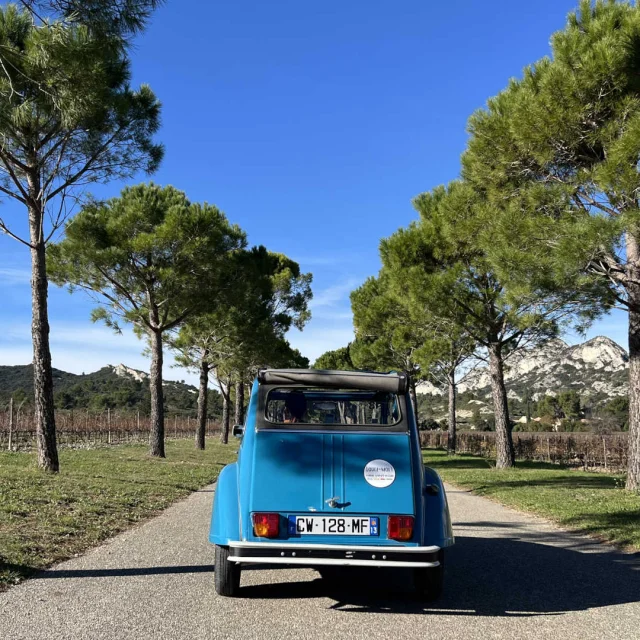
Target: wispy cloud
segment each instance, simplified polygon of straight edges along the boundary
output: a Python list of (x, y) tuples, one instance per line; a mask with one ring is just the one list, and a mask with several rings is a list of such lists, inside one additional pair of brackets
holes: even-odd
[(353, 277), (345, 277), (340, 282), (316, 291), (311, 303), (312, 318), (302, 333), (293, 329), (288, 335), (289, 342), (313, 363), (324, 352), (346, 346), (354, 337), (349, 295), (363, 280)]
[(315, 293), (310, 305), (312, 310), (321, 307), (335, 307), (341, 304), (349, 305), (349, 295), (354, 288), (361, 282), (360, 279), (350, 278), (345, 281), (335, 285), (330, 286)]
[[(81, 349), (95, 349), (115, 351), (141, 351), (144, 343), (136, 337), (131, 330), (125, 329), (121, 335), (117, 335), (110, 329), (101, 325), (93, 325), (89, 322), (83, 323), (60, 323), (52, 320), (50, 339), (52, 346), (57, 345)], [(13, 344), (23, 342), (30, 344), (31, 340), (31, 332), (29, 320), (22, 323), (14, 324), (4, 328), (0, 337), (0, 345), (7, 340)]]
[[(121, 363), (138, 370), (149, 371), (149, 360), (140, 353), (121, 353), (114, 358), (114, 351), (104, 351), (99, 348), (91, 350), (77, 350), (56, 348), (52, 347), (52, 363), (54, 368), (72, 373), (79, 374), (94, 372), (108, 365), (115, 365)], [(32, 360), (32, 351), (29, 345), (7, 348), (0, 346), (0, 365), (23, 365), (30, 364)], [(198, 385), (198, 376), (181, 367), (173, 367), (175, 362), (171, 354), (167, 352), (165, 356), (165, 365), (163, 371), (164, 380), (184, 380), (190, 384)]]
[[(129, 327), (123, 327), (123, 335), (117, 335), (106, 326), (59, 316), (51, 317), (51, 348), (54, 367), (77, 374), (95, 371), (107, 365), (123, 364), (138, 369), (148, 371), (150, 360), (141, 354), (145, 346), (143, 341), (138, 339)], [(325, 351), (340, 348), (353, 340), (352, 315), (350, 311), (349, 293), (363, 281), (353, 276), (345, 276), (337, 283), (317, 290), (311, 305), (313, 317), (303, 333), (293, 330), (288, 334), (289, 341), (313, 362)], [(32, 359), (30, 317), (25, 315), (23, 321), (18, 320), (17, 314), (12, 313), (9, 322), (0, 328), (0, 365), (28, 364)], [(197, 376), (180, 367), (173, 367), (175, 362), (170, 350), (165, 351), (165, 379), (184, 379), (193, 384), (197, 384)], [(0, 289), (4, 283), (29, 286), (29, 271), (4, 267), (0, 271)]]
[(339, 253), (327, 255), (307, 256), (294, 256), (293, 259), (304, 267), (307, 266), (329, 266), (327, 267), (349, 264), (354, 264), (361, 260), (361, 256), (348, 252), (341, 251)]
[(296, 348), (313, 363), (320, 355), (329, 350), (334, 350), (345, 346), (354, 339), (353, 329), (346, 327), (338, 327), (329, 329), (309, 327), (302, 332), (289, 332), (288, 337), (291, 345)]
[(323, 320), (334, 320), (340, 321), (347, 320), (351, 321), (353, 316), (351, 311), (338, 311), (334, 309), (330, 308), (321, 308), (313, 311), (312, 320), (322, 319)]
[[(116, 335), (106, 327), (91, 324), (71, 323), (61, 324), (55, 322), (52, 326), (51, 339), (52, 363), (55, 368), (77, 374), (94, 372), (108, 365), (122, 364), (144, 371), (149, 371), (149, 359), (141, 354), (145, 344), (129, 330), (124, 331), (122, 335)], [(8, 326), (0, 335), (0, 365), (12, 365), (27, 364), (32, 361), (32, 350), (29, 323)], [(197, 376), (181, 367), (174, 367), (175, 361), (170, 351), (165, 349), (164, 378), (168, 380), (185, 380), (192, 384), (198, 383)]]
[(130, 328), (124, 327), (122, 334), (117, 334), (106, 326), (88, 324), (82, 325), (66, 324), (62, 325), (52, 324), (52, 343), (57, 343), (63, 345), (76, 345), (86, 347), (99, 347), (106, 350), (127, 351), (141, 351), (144, 347), (144, 341), (137, 338)]
[(31, 275), (30, 270), (6, 267), (2, 267), (0, 270), (0, 287), (5, 286), (16, 286), (29, 285), (30, 282)]

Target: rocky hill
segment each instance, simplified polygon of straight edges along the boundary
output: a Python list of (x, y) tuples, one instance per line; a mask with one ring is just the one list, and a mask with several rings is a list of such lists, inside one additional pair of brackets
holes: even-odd
[[(150, 408), (150, 399), (147, 373), (120, 364), (107, 366), (93, 373), (79, 375), (56, 369), (53, 370), (55, 403), (58, 409), (88, 409), (92, 411), (101, 411), (107, 409), (126, 411), (140, 411), (146, 414)], [(7, 405), (12, 395), (16, 404), (24, 403), (28, 406), (33, 403), (33, 365), (20, 365), (18, 366), (0, 366), (0, 411)], [(197, 402), (197, 388), (184, 382), (164, 381), (165, 410), (170, 413), (195, 415)], [(221, 414), (221, 396), (216, 390), (210, 390), (209, 404), (211, 417), (216, 417)]]
[[(582, 400), (594, 405), (600, 405), (615, 397), (627, 395), (627, 381), (628, 356), (626, 351), (614, 341), (604, 336), (599, 336), (580, 344), (571, 346), (560, 340), (553, 340), (538, 348), (519, 351), (507, 359), (505, 365), (505, 379), (509, 398), (517, 413), (528, 396), (531, 401), (539, 400), (546, 395), (554, 396), (563, 391), (576, 391)], [(487, 367), (479, 367), (459, 385), (460, 414), (463, 418), (471, 414), (474, 404), (484, 413), (490, 413), (490, 379)], [(434, 408), (442, 404), (444, 399), (437, 399), (443, 391), (427, 383), (419, 386), (418, 393), (430, 396)]]

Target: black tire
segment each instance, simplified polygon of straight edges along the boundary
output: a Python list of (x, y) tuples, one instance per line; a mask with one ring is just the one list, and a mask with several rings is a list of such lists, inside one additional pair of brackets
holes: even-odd
[(228, 560), (229, 554), (229, 548), (215, 545), (215, 566), (214, 581), (216, 593), (222, 596), (230, 597), (234, 597), (238, 595), (240, 584), (241, 570), (241, 566)]
[(421, 600), (429, 602), (436, 600), (442, 595), (444, 579), (444, 551), (442, 548), (438, 554), (439, 566), (434, 568), (428, 568), (414, 569), (414, 583), (417, 593)]

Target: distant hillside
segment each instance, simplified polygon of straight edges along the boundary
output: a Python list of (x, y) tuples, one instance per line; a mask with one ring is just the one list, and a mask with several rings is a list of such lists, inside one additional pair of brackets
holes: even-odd
[[(515, 418), (526, 413), (526, 398), (531, 402), (541, 401), (545, 396), (556, 396), (563, 391), (575, 391), (580, 397), (582, 404), (595, 412), (614, 399), (627, 395), (627, 384), (628, 354), (622, 347), (607, 337), (599, 336), (581, 344), (570, 346), (561, 340), (553, 340), (539, 348), (518, 352), (506, 360), (505, 379), (510, 404)], [(459, 417), (463, 419), (470, 418), (475, 407), (482, 414), (492, 413), (489, 371), (482, 366), (459, 385)], [(423, 406), (430, 406), (434, 416), (445, 415), (445, 400), (443, 390), (423, 382), (418, 389)]]
[[(88, 409), (94, 411), (101, 411), (107, 409), (135, 412), (139, 411), (146, 415), (150, 409), (150, 399), (147, 374), (121, 364), (116, 366), (109, 365), (93, 373), (78, 375), (53, 368), (55, 404), (58, 409)], [(16, 404), (24, 402), (26, 406), (33, 404), (33, 365), (20, 366), (0, 366), (0, 410), (5, 408), (12, 395)], [(166, 381), (164, 385), (165, 403), (165, 411), (169, 414), (195, 415), (197, 408), (197, 388), (182, 382)], [(220, 394), (214, 390), (209, 391), (209, 417), (220, 417), (222, 404)]]

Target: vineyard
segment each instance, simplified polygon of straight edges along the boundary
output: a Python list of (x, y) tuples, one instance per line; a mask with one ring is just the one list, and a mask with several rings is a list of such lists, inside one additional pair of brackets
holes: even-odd
[[(588, 469), (600, 469), (608, 471), (622, 470), (626, 468), (628, 459), (628, 440), (626, 432), (602, 435), (591, 433), (541, 433), (513, 432), (513, 439), (516, 458), (521, 460), (549, 462)], [(457, 434), (457, 453), (478, 455), (490, 458), (496, 458), (495, 432), (480, 432), (464, 431)], [(420, 435), (422, 448), (447, 449), (448, 432), (435, 431), (423, 431)]]
[[(84, 410), (80, 411), (56, 411), (56, 424), (58, 443), (61, 447), (88, 448), (93, 446), (145, 442), (149, 441), (149, 417), (138, 413), (129, 413), (110, 411), (94, 412)], [(0, 414), (0, 450), (24, 451), (35, 448), (36, 442), (35, 419), (32, 411), (14, 412), (13, 416), (7, 411)], [(190, 438), (195, 436), (196, 420), (193, 416), (176, 416), (168, 416), (165, 421), (166, 438)], [(220, 434), (220, 424), (216, 421), (208, 418), (206, 431), (207, 437)]]
[[(627, 433), (618, 433), (602, 435), (590, 433), (537, 433), (513, 432), (513, 438), (516, 458), (522, 460), (549, 462), (588, 469), (623, 470), (627, 464)], [(61, 447), (80, 448), (141, 442), (147, 442), (149, 438), (149, 417), (140, 413), (117, 412), (108, 410), (100, 412), (59, 410), (56, 414), (58, 441)], [(36, 435), (33, 411), (15, 412), (12, 419), (7, 411), (0, 413), (0, 450), (25, 451), (36, 447)], [(457, 440), (457, 452), (495, 458), (495, 432), (460, 431)], [(193, 416), (174, 416), (167, 417), (165, 424), (166, 437), (170, 439), (193, 438), (195, 433), (197, 419)], [(441, 431), (422, 431), (420, 435), (422, 448), (447, 449), (448, 433)], [(217, 420), (207, 419), (206, 436), (220, 435), (220, 424)]]

